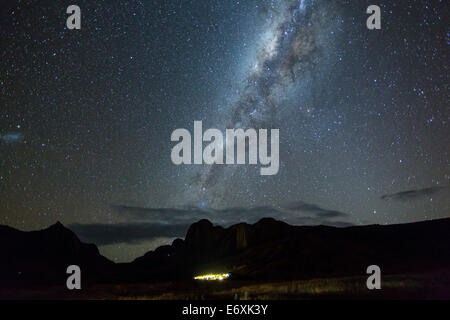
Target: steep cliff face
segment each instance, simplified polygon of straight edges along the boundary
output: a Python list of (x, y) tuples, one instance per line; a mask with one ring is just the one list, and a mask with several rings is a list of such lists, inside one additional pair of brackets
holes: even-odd
[(191, 225), (188, 230), (186, 235), (185, 242), (188, 247), (195, 251), (199, 254), (207, 254), (211, 252), (211, 250), (215, 250), (220, 239), (223, 234), (224, 229), (218, 226), (214, 226), (209, 220), (203, 219)]
[(248, 233), (248, 226), (245, 224), (240, 224), (236, 226), (236, 249), (241, 250), (247, 248), (248, 244), (247, 240), (249, 236)]
[[(253, 225), (242, 223), (225, 228), (214, 226), (208, 220), (201, 220), (190, 227), (185, 240), (178, 239), (170, 246), (163, 246), (135, 260), (131, 265), (155, 280), (157, 274), (160, 279), (189, 278), (198, 273), (217, 270), (232, 272), (234, 278), (240, 277), (254, 279), (295, 279), (330, 276), (357, 275), (365, 274), (366, 267), (372, 264), (380, 264), (385, 271), (391, 273), (429, 270), (442, 267), (450, 267), (450, 219), (431, 221), (400, 225), (380, 226), (376, 225), (341, 228), (322, 226), (307, 227), (303, 226), (294, 226), (266, 217)], [(427, 237), (418, 237), (418, 234), (427, 234)]]
[(377, 225), (340, 228), (321, 226), (293, 226), (266, 217), (253, 225), (242, 223), (225, 228), (215, 225), (205, 219), (191, 225), (184, 240), (176, 238), (171, 245), (162, 246), (127, 264), (115, 264), (100, 255), (96, 246), (80, 242), (75, 234), (58, 223), (42, 231), (24, 232), (5, 226), (0, 226), (0, 284), (65, 283), (67, 265), (74, 264), (81, 266), (84, 280), (123, 282), (168, 281), (188, 279), (201, 273), (214, 271), (231, 272), (234, 278), (273, 280), (285, 280), (354, 275), (365, 275), (367, 265), (378, 264), (386, 274), (398, 273), (429, 272), (438, 269), (450, 270), (450, 219), (420, 222), (410, 224), (382, 226)]
[(225, 228), (219, 226), (215, 226), (209, 221), (204, 219), (191, 225), (187, 233), (185, 240), (186, 245), (199, 253), (211, 254), (213, 252), (224, 254), (234, 253), (256, 244), (285, 236), (293, 227), (289, 225), (271, 218), (265, 218), (253, 225), (245, 223), (241, 223)]

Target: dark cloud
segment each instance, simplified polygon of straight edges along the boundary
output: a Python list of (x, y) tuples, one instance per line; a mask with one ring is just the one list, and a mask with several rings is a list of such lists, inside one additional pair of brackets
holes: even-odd
[(82, 241), (94, 243), (98, 245), (105, 245), (119, 243), (126, 243), (133, 244), (152, 240), (159, 237), (176, 237), (183, 238), (191, 224), (202, 219), (208, 219), (214, 223), (226, 227), (239, 222), (255, 223), (264, 217), (271, 217), (295, 225), (326, 225), (340, 227), (348, 226), (353, 224), (345, 221), (334, 221), (333, 218), (344, 218), (349, 214), (333, 210), (322, 209), (319, 205), (298, 201), (282, 207), (259, 206), (255, 207), (233, 207), (222, 209), (213, 209), (190, 206), (179, 208), (148, 208), (119, 205), (112, 206), (113, 210), (118, 214), (129, 219), (135, 219), (135, 223), (101, 224), (73, 224), (68, 227), (79, 236)]
[(145, 208), (119, 205), (113, 206), (113, 209), (120, 214), (133, 218), (143, 220), (151, 220), (152, 222), (169, 223), (192, 221), (193, 222), (202, 219), (208, 219), (214, 222), (226, 224), (231, 224), (243, 221), (253, 223), (264, 217), (270, 216), (276, 219), (286, 220), (290, 223), (295, 223), (301, 218), (305, 218), (304, 214), (312, 214), (312, 218), (329, 218), (348, 217), (346, 213), (334, 210), (325, 209), (315, 204), (308, 203), (303, 201), (298, 201), (282, 207), (261, 206), (255, 207), (233, 207), (222, 209), (201, 208), (193, 206), (182, 208)]
[(251, 223), (257, 222), (260, 219), (265, 216), (269, 216), (278, 217), (280, 212), (275, 208), (262, 206), (245, 208), (243, 207), (233, 207), (222, 209), (209, 209), (191, 206), (180, 208), (145, 208), (119, 205), (111, 207), (121, 215), (131, 218), (147, 221), (155, 222), (164, 224), (167, 223), (192, 223), (201, 219), (207, 219), (223, 225), (229, 225), (244, 221)]
[(348, 215), (346, 213), (334, 210), (325, 209), (315, 204), (307, 203), (303, 201), (297, 201), (285, 206), (285, 208), (291, 210), (296, 211), (309, 212), (314, 214), (319, 217), (329, 218), (342, 217), (347, 217)]
[(168, 216), (172, 216), (174, 218), (178, 218), (183, 216), (187, 213), (196, 213), (200, 214), (203, 212), (200, 208), (194, 207), (188, 207), (179, 209), (177, 208), (147, 208), (130, 206), (120, 205), (115, 205), (111, 207), (117, 212), (121, 214), (124, 214), (130, 217), (138, 219), (147, 219), (150, 215), (153, 221), (160, 219), (167, 219)]
[(134, 244), (160, 237), (184, 237), (190, 224), (185, 224), (171, 225), (155, 223), (148, 223), (143, 222), (139, 223), (129, 223), (107, 224), (73, 224), (68, 226), (83, 242), (94, 243), (99, 246), (111, 244), (124, 243)]
[(448, 186), (436, 186), (427, 188), (419, 189), (414, 189), (406, 191), (396, 193), (388, 194), (381, 196), (381, 199), (388, 201), (390, 200), (399, 201), (407, 201), (414, 200), (419, 198), (426, 197), (448, 188)]

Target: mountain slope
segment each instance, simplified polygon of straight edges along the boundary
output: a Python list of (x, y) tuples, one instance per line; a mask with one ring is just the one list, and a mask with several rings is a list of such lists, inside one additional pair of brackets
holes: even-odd
[(450, 268), (450, 219), (445, 219), (406, 224), (385, 226), (375, 225), (340, 228), (324, 226), (293, 226), (266, 217), (253, 225), (242, 223), (225, 228), (214, 226), (207, 220), (202, 220), (191, 225), (184, 240), (176, 239), (171, 246), (162, 246), (135, 260), (132, 265), (140, 277), (152, 279), (163, 279), (188, 278), (196, 274), (214, 271), (230, 271), (235, 278), (274, 280), (303, 279), (307, 278), (365, 274), (367, 266), (374, 264), (379, 265), (383, 272), (391, 273), (410, 272), (423, 272), (441, 268)]
[(72, 231), (64, 227), (61, 223), (57, 223), (44, 230), (25, 232), (6, 226), (0, 226), (0, 254), (1, 258), (0, 265), (0, 282), (4, 285), (22, 285), (56, 283), (64, 283), (67, 277), (66, 270), (68, 266), (74, 264), (80, 266), (83, 280), (96, 279), (101, 278), (103, 273), (109, 270), (114, 264), (100, 254), (95, 245), (82, 243)]
[(340, 228), (324, 226), (294, 226), (269, 218), (265, 218), (252, 225), (241, 223), (225, 228), (214, 225), (205, 219), (191, 225), (184, 240), (176, 238), (171, 245), (161, 246), (130, 263), (116, 264), (101, 256), (95, 245), (82, 243), (74, 233), (59, 223), (40, 231), (24, 232), (5, 226), (0, 226), (0, 284), (13, 286), (56, 283), (64, 285), (67, 277), (66, 270), (68, 265), (75, 264), (81, 267), (83, 281), (120, 283), (129, 282), (166, 281), (189, 279), (196, 275), (209, 272), (231, 272), (234, 279), (253, 279), (257, 281), (307, 279), (319, 277), (362, 276), (366, 274), (366, 268), (373, 264), (380, 266), (383, 274), (410, 273), (431, 273), (435, 270), (450, 270), (450, 218), (406, 224), (381, 226), (375, 225)]

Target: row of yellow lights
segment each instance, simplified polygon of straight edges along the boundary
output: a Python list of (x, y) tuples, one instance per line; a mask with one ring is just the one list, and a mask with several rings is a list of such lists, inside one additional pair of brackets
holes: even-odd
[(221, 274), (212, 274), (202, 275), (194, 277), (195, 280), (222, 280), (226, 279), (231, 276), (230, 275), (229, 273), (225, 273)]

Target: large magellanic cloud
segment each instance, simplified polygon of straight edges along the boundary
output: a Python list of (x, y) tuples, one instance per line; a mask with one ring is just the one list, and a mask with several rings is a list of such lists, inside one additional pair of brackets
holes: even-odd
[(9, 132), (11, 133), (0, 134), (0, 142), (2, 142), (6, 144), (12, 144), (19, 143), (24, 141), (24, 137), (22, 133), (16, 132)]

